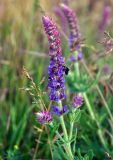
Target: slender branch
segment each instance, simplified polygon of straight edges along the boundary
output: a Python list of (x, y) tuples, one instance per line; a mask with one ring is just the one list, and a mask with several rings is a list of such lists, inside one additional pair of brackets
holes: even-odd
[[(37, 152), (39, 147), (39, 143), (38, 143), (40, 140), (42, 135), (42, 131), (39, 135), (38, 141), (37, 141), (35, 149), (32, 160), (35, 160)], [(44, 124), (41, 128), (43, 131), (45, 126), (44, 127)]]
[[(73, 154), (72, 153), (70, 144), (67, 132), (64, 120), (64, 117), (62, 116), (60, 116), (60, 120), (61, 124), (64, 134), (65, 142), (66, 142), (65, 147), (65, 149), (70, 158), (70, 160), (73, 160)], [(60, 109), (62, 109), (62, 102), (60, 101), (58, 101)]]
[(69, 139), (70, 141), (72, 139), (73, 131), (74, 124), (73, 120), (70, 124), (70, 128)]

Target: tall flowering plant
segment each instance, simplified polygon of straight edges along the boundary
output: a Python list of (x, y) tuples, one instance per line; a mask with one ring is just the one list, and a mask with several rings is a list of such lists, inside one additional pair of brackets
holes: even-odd
[[(72, 142), (73, 142), (75, 146), (75, 138), (76, 136), (73, 131), (74, 129), (74, 124), (76, 121), (76, 116), (78, 120), (79, 117), (80, 119), (80, 113), (81, 113), (79, 108), (83, 103), (83, 97), (79, 96), (80, 97), (74, 97), (72, 101), (69, 106), (65, 105), (62, 105), (62, 101), (65, 101), (66, 104), (66, 96), (65, 89), (66, 91), (65, 84), (65, 75), (66, 71), (65, 62), (62, 53), (61, 43), (59, 30), (58, 29), (52, 18), (46, 17), (48, 16), (43, 16), (42, 20), (45, 32), (48, 38), (49, 46), (49, 53), (50, 61), (48, 69), (48, 83), (49, 99), (51, 102), (51, 107), (50, 111), (43, 109), (42, 111), (35, 113), (37, 120), (40, 124), (46, 125), (48, 124), (50, 128), (54, 129), (55, 127), (55, 123), (54, 123), (57, 118), (57, 122), (59, 127), (55, 132), (55, 134), (57, 134), (59, 140), (63, 143), (62, 152), (64, 152), (66, 159), (74, 160), (74, 154), (75, 154), (72, 150)], [(70, 125), (67, 130), (67, 121), (65, 121), (65, 116), (69, 119), (69, 123)], [(67, 115), (65, 114), (69, 114), (69, 118)], [(60, 132), (62, 131), (63, 133)]]
[[(65, 4), (61, 4), (61, 7), (62, 11), (64, 14), (67, 20), (70, 32), (69, 38), (70, 50), (72, 53), (69, 59), (71, 62), (75, 62), (74, 64), (76, 72), (70, 74), (77, 74), (76, 75), (77, 77), (75, 78), (79, 79), (80, 74), (79, 73), (78, 61), (82, 60), (83, 56), (82, 52), (81, 43), (82, 40), (79, 26), (76, 14), (70, 7)], [(81, 93), (77, 95), (75, 95), (74, 99), (76, 99), (76, 101), (80, 99), (82, 103), (82, 96), (80, 95)], [(74, 75), (72, 76), (75, 77)]]
[(65, 82), (64, 78), (65, 72), (65, 64), (62, 55), (61, 43), (60, 36), (58, 29), (56, 25), (51, 18), (45, 17), (43, 17), (43, 23), (45, 30), (46, 33), (48, 37), (49, 45), (50, 65), (49, 63), (48, 74), (49, 74), (48, 79), (48, 88), (50, 89), (49, 96), (50, 100), (53, 101), (57, 102), (58, 106), (52, 106), (52, 113), (54, 113), (58, 116), (60, 116), (60, 120), (61, 124), (64, 134), (66, 146), (66, 152), (68, 151), (70, 159), (73, 159), (73, 155), (71, 149), (70, 143), (69, 141), (67, 132), (63, 116), (62, 115), (63, 113), (68, 112), (68, 108), (66, 106), (62, 106), (62, 100), (66, 98), (65, 91), (65, 87), (64, 82)]

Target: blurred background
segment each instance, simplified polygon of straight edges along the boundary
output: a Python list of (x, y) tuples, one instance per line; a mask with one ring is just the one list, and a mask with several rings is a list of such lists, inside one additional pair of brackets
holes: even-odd
[[(51, 145), (50, 138), (46, 132), (42, 133), (41, 126), (37, 124), (34, 115), (34, 111), (36, 111), (36, 104), (33, 104), (33, 98), (23, 89), (28, 87), (29, 81), (23, 76), (22, 71), (23, 66), (25, 66), (33, 78), (35, 83), (38, 85), (44, 76), (46, 81), (41, 86), (44, 91), (46, 91), (47, 81), (47, 69), (49, 62), (47, 37), (45, 35), (41, 19), (43, 15), (53, 16), (61, 32), (63, 55), (68, 58), (69, 54), (69, 48), (67, 38), (69, 31), (66, 27), (65, 20), (62, 22), (59, 15), (58, 8), (60, 3), (66, 2), (62, 0), (0, 0), (0, 160), (31, 160), (33, 157), (38, 139), (41, 132), (41, 138), (38, 144), (37, 158), (47, 159), (51, 159)], [(111, 111), (113, 114), (113, 93), (111, 79), (107, 78), (112, 74), (113, 68), (113, 59), (112, 48), (106, 56), (106, 48), (101, 43), (104, 39), (104, 31), (108, 31), (112, 38), (113, 34), (113, 0), (70, 0), (66, 3), (76, 12), (82, 35), (84, 39), (84, 45), (88, 47), (83, 47), (85, 61), (90, 71), (94, 76), (100, 68), (103, 69), (99, 82), (103, 92), (104, 96), (111, 107)], [(92, 149), (94, 153), (95, 159), (99, 159), (101, 160), (105, 158), (105, 152), (97, 137), (97, 133), (96, 126), (90, 117), (85, 107), (84, 108), (83, 114), (78, 126), (79, 127), (78, 144), (83, 154), (87, 152), (87, 150)], [(101, 100), (95, 90), (89, 92), (91, 103), (95, 104), (95, 115), (97, 112), (105, 133), (108, 145), (108, 150), (110, 150), (113, 156), (113, 124), (110, 123), (109, 118), (104, 107), (103, 108)], [(110, 13), (106, 23), (103, 22), (103, 18), (105, 7), (109, 7)], [(109, 82), (111, 90), (107, 87)], [(41, 130), (37, 130), (35, 126), (39, 127)], [(45, 98), (45, 103), (48, 103), (47, 98)], [(94, 95), (91, 95), (93, 91)]]

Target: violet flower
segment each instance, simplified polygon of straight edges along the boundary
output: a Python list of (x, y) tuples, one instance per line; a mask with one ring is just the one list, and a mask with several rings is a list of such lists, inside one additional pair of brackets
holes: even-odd
[(84, 101), (83, 96), (78, 94), (79, 95), (75, 95), (72, 102), (72, 105), (75, 109), (75, 107), (79, 107), (82, 106), (82, 105)]
[[(81, 52), (81, 47), (80, 43), (82, 39), (81, 40), (81, 36), (78, 23), (76, 14), (75, 13), (71, 8), (64, 4), (61, 4), (61, 7), (64, 14), (67, 19), (70, 31), (69, 41), (70, 45), (70, 48), (73, 52), (73, 50), (77, 50), (78, 54), (78, 55), (77, 59), (74, 54), (70, 57), (70, 61), (78, 61), (82, 59), (83, 57), (82, 50)], [(80, 53), (80, 57), (79, 55)]]
[(64, 114), (69, 112), (69, 110), (67, 106), (63, 106), (61, 111), (59, 107), (60, 106), (52, 106), (52, 108), (51, 113), (57, 115), (55, 116), (60, 116)]
[(109, 23), (111, 11), (111, 7), (109, 6), (105, 6), (104, 11), (103, 9), (103, 14), (102, 19), (99, 25), (99, 29), (101, 33), (105, 33), (104, 32)]
[(55, 105), (51, 106), (52, 110), (51, 109), (51, 113), (57, 115), (55, 116), (60, 116), (60, 111), (59, 106), (53, 106)]
[(43, 19), (43, 23), (45, 30), (46, 34), (47, 34), (49, 42), (49, 46), (50, 52), (49, 51), (50, 58), (50, 62), (48, 70), (49, 77), (48, 78), (48, 87), (50, 90), (49, 96), (50, 100), (54, 101), (58, 101), (64, 99), (66, 97), (64, 92), (65, 88), (64, 83), (65, 82), (64, 77), (65, 73), (64, 66), (65, 64), (62, 55), (61, 45), (60, 36), (58, 29), (56, 25), (51, 18), (45, 17), (44, 15)]
[(63, 106), (61, 111), (61, 115), (69, 112), (69, 110), (67, 106), (65, 106), (67, 105)]
[(51, 123), (53, 120), (51, 116), (50, 112), (46, 111), (41, 111), (43, 112), (39, 112), (35, 113), (37, 119), (39, 123), (44, 124)]

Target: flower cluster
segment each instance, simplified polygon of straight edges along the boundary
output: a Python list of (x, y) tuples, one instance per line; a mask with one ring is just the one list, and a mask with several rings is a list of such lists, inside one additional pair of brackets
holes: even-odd
[(80, 40), (80, 35), (79, 28), (76, 15), (75, 16), (75, 12), (66, 5), (65, 4), (61, 4), (61, 7), (63, 12), (67, 19), (69, 25), (70, 31), (70, 35), (69, 39), (70, 43), (70, 48), (73, 49), (74, 48), (74, 44), (78, 41), (79, 38)]
[(49, 42), (50, 56), (50, 62), (48, 70), (49, 77), (48, 78), (48, 88), (50, 89), (50, 93), (49, 96), (50, 100), (54, 101), (58, 101), (65, 98), (65, 94), (64, 92), (65, 88), (64, 84), (65, 80), (64, 81), (65, 69), (64, 59), (63, 61), (61, 46), (60, 35), (55, 23), (54, 23), (52, 19), (49, 18), (44, 16), (43, 18), (43, 22), (46, 34), (47, 34)]
[(48, 87), (50, 90), (50, 100), (55, 101), (57, 101), (65, 98), (66, 97), (65, 95), (65, 91), (64, 93), (65, 88), (64, 83), (65, 83), (64, 76), (65, 72), (64, 71), (64, 62), (62, 57), (60, 56), (56, 56), (58, 57), (51, 57), (50, 62), (49, 68), (48, 71), (49, 76), (48, 79)]
[(39, 123), (44, 124), (51, 123), (53, 120), (51, 116), (50, 112), (46, 111), (41, 111), (43, 112), (39, 112), (35, 113), (37, 119)]
[(75, 95), (73, 99), (72, 105), (75, 109), (75, 107), (79, 107), (82, 106), (82, 105), (84, 101), (83, 96), (78, 94), (79, 95)]
[(73, 61), (78, 61), (82, 59), (83, 57), (83, 55), (81, 51), (81, 47), (80, 43), (82, 39), (81, 38), (79, 27), (77, 19), (75, 12), (71, 9), (69, 8), (70, 7), (64, 4), (62, 4), (61, 7), (64, 14), (67, 19), (69, 25), (70, 33), (69, 40), (70, 44), (70, 48), (73, 52), (73, 50), (77, 50), (78, 54), (78, 55), (77, 59), (73, 54), (70, 58), (70, 60)]
[(59, 116), (65, 113), (68, 113), (69, 111), (68, 107), (67, 106), (63, 106), (61, 111), (59, 107), (60, 106), (52, 106), (52, 110), (51, 113), (56, 114), (54, 115)]

